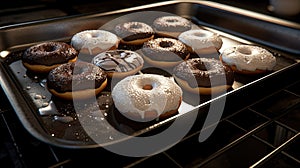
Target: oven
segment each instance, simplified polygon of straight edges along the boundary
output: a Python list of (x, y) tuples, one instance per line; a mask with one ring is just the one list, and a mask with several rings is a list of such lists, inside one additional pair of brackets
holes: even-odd
[[(1, 130), (0, 167), (131, 167), (256, 167), (300, 167), (300, 113), (300, 80), (299, 76), (300, 68), (300, 28), (299, 15), (293, 16), (286, 16), (278, 15), (266, 10), (269, 5), (268, 1), (152, 1), (122, 1), (117, 3), (113, 1), (91, 1), (87, 2), (75, 1), (70, 5), (62, 4), (58, 1), (31, 1), (27, 5), (22, 1), (10, 2), (8, 8), (2, 10), (0, 33), (1, 39), (0, 45), (1, 55), (0, 77), (1, 87), (0, 118)], [(52, 98), (45, 88), (41, 87), (44, 81), (44, 77), (28, 75), (20, 62), (20, 55), (27, 47), (39, 42), (51, 40), (69, 42), (71, 37), (77, 32), (88, 29), (96, 29), (118, 18), (129, 19), (123, 16), (137, 13), (133, 19), (145, 17), (151, 19), (153, 12), (155, 17), (164, 13), (179, 15), (188, 19), (198, 26), (221, 35), (226, 45), (239, 44), (254, 44), (267, 48), (277, 57), (277, 64), (274, 71), (268, 74), (260, 76), (249, 76), (237, 75), (232, 89), (221, 95), (200, 96), (199, 101), (193, 102), (193, 97), (188, 97), (184, 99), (190, 109), (185, 112), (162, 121), (158, 121), (135, 128), (124, 127), (124, 123), (118, 121), (111, 108), (104, 108), (104, 115), (99, 117), (87, 106), (81, 115), (87, 114), (87, 129), (82, 127), (86, 122), (58, 120), (61, 115), (47, 111), (46, 107), (51, 106)], [(72, 112), (74, 104), (62, 101), (55, 107), (62, 111), (66, 111), (71, 107)], [(109, 106), (109, 92), (104, 92), (100, 97), (100, 106)], [(37, 93), (46, 96), (42, 98), (34, 97)], [(164, 135), (169, 129), (175, 129), (170, 134)], [(210, 119), (217, 114), (220, 118)], [(161, 73), (151, 69), (151, 73)], [(156, 137), (162, 135), (162, 140)], [(158, 148), (156, 144), (162, 144)]]

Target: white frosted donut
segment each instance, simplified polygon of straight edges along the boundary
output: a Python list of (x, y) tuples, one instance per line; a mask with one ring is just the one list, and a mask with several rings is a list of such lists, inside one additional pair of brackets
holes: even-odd
[(71, 39), (71, 44), (74, 48), (82, 53), (91, 55), (95, 55), (101, 52), (112, 49), (116, 49), (118, 47), (119, 41), (118, 37), (114, 34), (108, 31), (104, 30), (85, 30), (75, 34)]
[(168, 16), (163, 16), (156, 18), (153, 22), (153, 27), (157, 35), (161, 36), (162, 37), (166, 37), (177, 38), (180, 33), (191, 29), (192, 27), (192, 23), (187, 19), (183, 17), (174, 15), (175, 16), (172, 15)]
[(190, 52), (199, 54), (204, 53), (210, 53), (217, 52), (221, 47), (223, 43), (221, 38), (218, 34), (202, 29), (196, 29), (192, 30), (189, 30), (181, 33), (178, 37), (179, 40), (188, 46)]
[(262, 73), (264, 72), (273, 70), (273, 69), (276, 64), (276, 58), (272, 53), (265, 49), (261, 47), (252, 45), (239, 45), (225, 49), (220, 56), (220, 60), (225, 64), (231, 66), (233, 70), (237, 72), (244, 73)]
[(115, 106), (121, 113), (132, 120), (139, 121), (148, 121), (159, 118), (161, 116), (167, 113), (171, 115), (171, 113), (176, 113), (181, 103), (182, 97), (182, 90), (172, 79), (165, 77), (161, 75), (153, 74), (140, 74), (126, 77), (116, 84), (111, 93)]

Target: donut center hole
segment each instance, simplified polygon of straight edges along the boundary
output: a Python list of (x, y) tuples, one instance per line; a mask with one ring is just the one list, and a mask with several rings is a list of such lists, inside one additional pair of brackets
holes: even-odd
[(130, 28), (133, 29), (140, 29), (141, 27), (142, 26), (137, 24), (134, 24), (130, 25)]
[(200, 33), (198, 32), (193, 34), (197, 37), (204, 37), (207, 36), (203, 33)]
[(88, 69), (84, 67), (82, 69), (81, 67), (75, 68), (74, 66), (73, 73), (75, 75), (85, 74), (83, 73), (86, 72)]
[(142, 88), (142, 89), (147, 90), (152, 90), (153, 88), (154, 87), (150, 84), (145, 84)]
[(91, 38), (98, 38), (100, 36), (97, 34), (93, 34), (92, 33)]
[(209, 64), (202, 61), (196, 61), (191, 65), (192, 67), (192, 69), (196, 69), (202, 71), (208, 71), (209, 68), (210, 70)]
[(175, 44), (173, 42), (169, 41), (162, 41), (159, 43), (160, 47), (164, 48), (168, 48), (173, 46)]
[(92, 33), (87, 34), (87, 37), (90, 38), (97, 38), (101, 35), (100, 34), (95, 32), (90, 32)]
[(195, 65), (196, 69), (198, 69), (202, 71), (207, 71), (208, 70), (206, 66), (203, 64), (197, 64)]
[(51, 45), (47, 46), (44, 48), (45, 52), (52, 52), (56, 50), (58, 48), (55, 46), (49, 46)]
[(167, 19), (166, 22), (173, 23), (178, 22), (178, 20), (174, 19)]
[(251, 55), (252, 53), (252, 51), (250, 49), (246, 48), (239, 48), (238, 52), (240, 52), (242, 54), (247, 55)]

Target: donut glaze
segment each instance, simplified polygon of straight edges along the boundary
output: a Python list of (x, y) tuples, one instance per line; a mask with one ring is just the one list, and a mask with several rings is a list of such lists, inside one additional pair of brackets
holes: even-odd
[(121, 42), (123, 43), (130, 44), (141, 44), (146, 41), (153, 38), (154, 36), (154, 31), (152, 28), (152, 27), (145, 23), (141, 22), (124, 22), (126, 23), (121, 23), (115, 26), (115, 33), (121, 38)]
[[(177, 112), (182, 100), (182, 90), (174, 81), (169, 78), (165, 77), (161, 75), (151, 74), (140, 74), (126, 77), (116, 84), (111, 93), (116, 108), (124, 115), (128, 117), (133, 120), (144, 120), (149, 121), (171, 111)], [(155, 112), (155, 115), (150, 117), (146, 114)]]
[(169, 37), (177, 37), (179, 34), (180, 33), (191, 29), (192, 25), (190, 21), (182, 17), (178, 16), (164, 16), (156, 18), (153, 22), (153, 26), (156, 33), (162, 36)]
[[(234, 74), (232, 70), (228, 67), (223, 65), (219, 60), (211, 58), (191, 58), (193, 59), (189, 59), (186, 61), (181, 63), (174, 68), (173, 73), (174, 76), (176, 81), (179, 81), (179, 83), (185, 82), (184, 87), (189, 87), (189, 90), (195, 89), (196, 93), (199, 93), (197, 89), (200, 88), (208, 88), (207, 91), (211, 88), (222, 86), (230, 86), (233, 84), (234, 80)], [(209, 94), (209, 92), (200, 92), (205, 94)], [(218, 88), (218, 90), (220, 89), (222, 88)]]
[(73, 62), (77, 61), (78, 51), (70, 45), (66, 43), (62, 42), (44, 42), (30, 47), (25, 50), (22, 56), (22, 62), (25, 67), (30, 70), (36, 72), (40, 72), (45, 73), (56, 67), (61, 64), (69, 62)]
[(273, 70), (273, 69), (276, 64), (276, 57), (270, 52), (262, 47), (250, 45), (238, 45), (233, 47), (225, 49), (221, 54), (220, 56), (220, 60), (225, 64), (231, 66), (236, 72), (241, 73), (254, 73), (252, 74), (261, 73)]
[[(93, 96), (103, 90), (106, 85), (107, 77), (106, 73), (102, 69), (98, 67), (93, 64), (85, 62), (78, 62), (74, 63), (66, 63), (59, 66), (50, 71), (47, 77), (47, 88), (50, 92), (56, 96), (66, 99), (79, 98), (85, 98)], [(76, 92), (80, 93), (82, 94), (76, 94)]]
[(196, 29), (192, 30), (189, 30), (181, 33), (178, 37), (179, 40), (188, 46), (190, 52), (197, 53), (209, 53), (218, 52), (218, 51), (221, 47), (223, 43), (221, 38), (218, 34), (202, 29)]
[(119, 41), (118, 37), (115, 34), (105, 30), (85, 30), (75, 34), (71, 39), (71, 44), (74, 48), (82, 53), (91, 55), (95, 55), (101, 52), (108, 50), (115, 49), (118, 47)]
[(92, 63), (106, 71), (109, 77), (122, 77), (137, 73), (143, 66), (144, 62), (143, 58), (136, 52), (128, 50), (111, 50), (99, 54), (93, 58)]
[[(149, 58), (147, 59), (146, 59), (150, 64), (154, 64), (160, 66), (159, 62), (164, 63), (173, 63), (177, 64), (184, 60), (188, 59), (188, 58), (190, 54), (186, 46), (181, 42), (175, 39), (169, 38), (156, 38), (145, 42), (141, 50), (145, 58)], [(163, 66), (168, 66), (167, 64)], [(153, 61), (155, 62), (150, 62)]]

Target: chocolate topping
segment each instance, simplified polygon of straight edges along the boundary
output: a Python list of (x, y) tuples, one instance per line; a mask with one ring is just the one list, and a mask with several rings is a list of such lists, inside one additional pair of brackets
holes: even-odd
[(122, 23), (117, 25), (115, 28), (115, 33), (121, 38), (125, 41), (130, 41), (140, 39), (148, 38), (154, 35), (154, 31), (151, 26), (147, 25), (146, 23), (138, 22), (125, 22), (127, 23)]
[(78, 56), (78, 51), (68, 44), (63, 42), (45, 42), (32, 46), (25, 50), (22, 56), (22, 60), (30, 64), (39, 65), (45, 65), (49, 66), (57, 64), (65, 63), (72, 59), (73, 59)]
[(110, 72), (127, 72), (135, 69), (143, 65), (144, 61), (142, 57), (137, 53), (133, 51), (127, 50), (110, 50), (99, 54), (93, 58), (92, 63), (98, 66), (104, 70)]
[(234, 80), (233, 71), (228, 67), (223, 65), (219, 60), (210, 58), (192, 58), (176, 66), (173, 71), (175, 76), (187, 82), (190, 86), (194, 88), (199, 87), (212, 87), (222, 85), (232, 85)]
[(189, 51), (188, 51), (186, 46), (181, 42), (175, 39), (169, 38), (155, 38), (157, 39), (150, 40), (144, 43), (142, 50), (143, 54), (153, 60), (162, 61), (178, 61), (185, 60), (188, 55), (189, 55)]
[(107, 76), (107, 74), (100, 68), (93, 64), (85, 62), (78, 62), (74, 63), (66, 63), (59, 66), (50, 71), (47, 78), (47, 87), (61, 93), (70, 91), (88, 89), (92, 89), (100, 87), (102, 83), (106, 80)]

